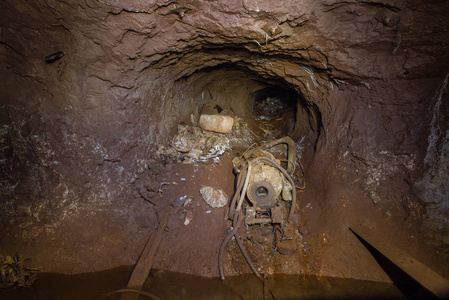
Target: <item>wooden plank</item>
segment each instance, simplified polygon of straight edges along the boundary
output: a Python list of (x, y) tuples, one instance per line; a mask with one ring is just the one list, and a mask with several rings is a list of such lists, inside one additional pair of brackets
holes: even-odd
[[(138, 261), (135, 266), (128, 283), (127, 289), (141, 290), (150, 272), (154, 262), (156, 254), (162, 240), (163, 234), (168, 222), (169, 218), (168, 214), (164, 214), (161, 218), (158, 228), (151, 236), (145, 246), (140, 256)], [(140, 294), (134, 294), (128, 293), (122, 295), (121, 300), (137, 300)]]
[(449, 281), (419, 261), (407, 254), (407, 253), (385, 241), (380, 236), (380, 234), (376, 233), (372, 230), (360, 225), (354, 225), (348, 228), (372, 246), (414, 279), (440, 299), (448, 299), (449, 295)]

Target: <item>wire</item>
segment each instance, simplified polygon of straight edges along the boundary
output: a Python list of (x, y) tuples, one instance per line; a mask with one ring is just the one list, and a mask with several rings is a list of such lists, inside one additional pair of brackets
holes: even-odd
[(252, 148), (253, 150), (256, 145), (257, 147), (257, 143), (252, 143), (242, 154), (240, 157), (240, 158), (244, 158), (245, 154), (251, 150)]
[(234, 214), (236, 207), (237, 199), (239, 198), (241, 190), (242, 190), (244, 182), (244, 178), (246, 178), (247, 166), (247, 161), (245, 161), (241, 169), (239, 170), (241, 171), (239, 176), (238, 177), (236, 188), (236, 192), (234, 194), (229, 210), (229, 219), (233, 219)]
[(282, 162), (287, 162), (287, 164), (291, 164), (293, 167), (292, 173), (290, 174), (292, 174), (296, 171), (296, 167), (294, 163), (289, 160), (279, 160)]
[(236, 232), (236, 240), (237, 244), (243, 255), (248, 264), (255, 275), (262, 281), (263, 281), (263, 279), (252, 262), (252, 261), (250, 258), (246, 248), (243, 244), (239, 235)]
[(252, 166), (252, 162), (250, 161), (248, 161), (248, 168), (246, 177), (242, 192), (236, 210), (239, 211), (241, 210), (241, 206), (242, 206), (249, 183), (249, 180), (251, 172)]
[(126, 293), (136, 293), (143, 296), (147, 297), (154, 300), (161, 300), (160, 298), (153, 294), (148, 292), (132, 289), (119, 289), (105, 294), (96, 299), (99, 300), (104, 299), (107, 297), (111, 298), (110, 297), (115, 294)]
[[(299, 165), (301, 170), (302, 176), (301, 176), (303, 180), (302, 185), (299, 187), (295, 185), (295, 188), (298, 189), (302, 190), (305, 189), (306, 184), (305, 177), (305, 171), (303, 166), (299, 160), (298, 159), (298, 163)], [(293, 163), (288, 160), (282, 160), (284, 162), (291, 163)], [(296, 170), (295, 166), (294, 166), (292, 175), (294, 175), (294, 173)]]
[(223, 256), (225, 248), (230, 239), (234, 236), (238, 229), (240, 225), (243, 218), (243, 215), (241, 211), (236, 211), (234, 215), (233, 225), (234, 225), (233, 229), (230, 231), (223, 241), (219, 251), (219, 271), (221, 279), (223, 280), (225, 279), (224, 275), (223, 266)]

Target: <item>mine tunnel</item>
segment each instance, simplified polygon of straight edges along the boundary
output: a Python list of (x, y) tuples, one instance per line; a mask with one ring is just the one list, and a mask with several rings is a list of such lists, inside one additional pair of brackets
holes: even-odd
[(0, 150), (0, 299), (270, 299), (447, 299), (449, 295), (449, 205), (448, 184), (449, 112), (448, 90), (449, 70), (449, 1), (388, 1), (181, 1), (5, 1), (0, 4)]
[(193, 113), (197, 118), (201, 114), (226, 114), (232, 116), (239, 116), (247, 125), (252, 134), (262, 141), (278, 138), (285, 136), (303, 137), (309, 134), (315, 134), (319, 126), (319, 110), (314, 111), (313, 103), (309, 103), (309, 106), (298, 88), (285, 82), (284, 78), (276, 76), (265, 78), (254, 71), (231, 65), (219, 66), (197, 72), (178, 82), (180, 90), (188, 90), (194, 87), (198, 89), (194, 94), (185, 96), (194, 98), (199, 103), (204, 103), (201, 108)]

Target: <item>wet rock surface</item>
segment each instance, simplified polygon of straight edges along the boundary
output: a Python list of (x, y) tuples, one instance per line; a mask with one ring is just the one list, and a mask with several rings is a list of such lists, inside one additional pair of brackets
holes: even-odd
[[(448, 276), (448, 262), (447, 219), (448, 198), (444, 186), (447, 181), (447, 74), (449, 69), (448, 2), (440, 1), (271, 1), (111, 1), (6, 1), (0, 3), (0, 105), (0, 189), (1, 247), (12, 254), (18, 251), (34, 257), (34, 262), (48, 271), (71, 273), (100, 270), (134, 263), (158, 219), (158, 212), (190, 188), (199, 197), (197, 186), (189, 186), (177, 177), (180, 171), (190, 174), (196, 167), (155, 160), (153, 156), (159, 146), (168, 146), (180, 121), (191, 125), (191, 116), (199, 117), (202, 107), (216, 105), (241, 118), (253, 140), (260, 142), (272, 137), (260, 127), (250, 106), (251, 95), (266, 88), (279, 87), (297, 92), (296, 120), (284, 128), (300, 145), (308, 184), (302, 195), (294, 223), (299, 229), (299, 251), (291, 264), (266, 258), (267, 270), (382, 280), (388, 280), (346, 228), (352, 223), (361, 222), (379, 230), (444, 275)], [(216, 276), (216, 253), (226, 230), (223, 210), (206, 214), (206, 203), (200, 203), (204, 218), (195, 213), (189, 226), (183, 225), (184, 219), (173, 225), (169, 237), (160, 247), (167, 257), (160, 257), (156, 267), (205, 276)], [(201, 176), (204, 180), (191, 180), (195, 185), (216, 179), (231, 196), (234, 181), (229, 158)], [(208, 242), (197, 242), (194, 253), (184, 251), (193, 245), (192, 236), (208, 236)], [(228, 261), (227, 270), (234, 274), (250, 271)], [(176, 263), (176, 259), (192, 261), (192, 265)], [(215, 223), (205, 229), (194, 225)], [(260, 257), (269, 257), (260, 246)], [(183, 234), (177, 227), (190, 228)]]

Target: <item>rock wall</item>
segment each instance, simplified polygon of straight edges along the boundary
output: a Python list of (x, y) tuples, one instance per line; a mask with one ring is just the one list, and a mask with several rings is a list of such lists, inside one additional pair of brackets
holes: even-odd
[[(77, 272), (102, 269), (133, 262), (145, 238), (129, 235), (136, 229), (153, 224), (145, 216), (154, 216), (154, 207), (132, 199), (133, 182), (147, 167), (147, 161), (158, 145), (168, 143), (179, 121), (189, 122), (191, 114), (197, 114), (206, 100), (200, 96), (219, 79), (225, 87), (231, 80), (226, 70), (234, 69), (293, 90), (302, 96), (310, 113), (310, 132), (302, 144), (309, 185), (303, 201), (316, 203), (321, 213), (308, 217), (308, 225), (320, 236), (323, 227), (338, 224), (344, 230), (352, 213), (334, 207), (346, 194), (361, 196), (353, 200), (367, 203), (414, 238), (417, 245), (424, 240), (448, 248), (446, 214), (448, 198), (444, 191), (444, 183), (447, 178), (447, 127), (446, 83), (449, 67), (448, 2), (440, 1), (293, 1), (119, 1), (6, 1), (1, 3), (0, 51), (1, 189), (0, 217), (4, 228), (1, 242), (7, 250), (25, 250), (49, 240), (55, 248), (53, 260), (39, 258), (48, 271)], [(108, 219), (103, 231), (79, 233), (71, 238), (90, 241), (94, 247), (113, 247), (134, 241), (119, 259), (112, 261), (108, 255), (92, 258), (90, 250), (70, 249), (62, 245), (70, 242), (68, 224), (83, 224), (88, 215), (93, 225)], [(346, 261), (332, 261), (324, 248), (322, 274), (345, 276), (345, 270), (334, 271)], [(243, 85), (220, 92), (223, 99), (251, 92)], [(119, 229), (123, 235), (98, 241), (98, 237)], [(206, 70), (211, 76), (198, 76)], [(413, 188), (419, 178), (419, 189)]]
[(431, 132), (428, 137), (428, 142), (424, 161), (425, 169), (424, 174), (415, 185), (416, 192), (426, 205), (428, 217), (424, 223), (424, 227), (431, 237), (439, 246), (439, 251), (445, 252), (449, 243), (449, 195), (445, 187), (447, 182), (449, 182), (449, 159), (448, 155), (449, 143), (449, 106), (447, 86), (449, 77), (449, 73), (436, 91), (429, 108), (432, 113)]

